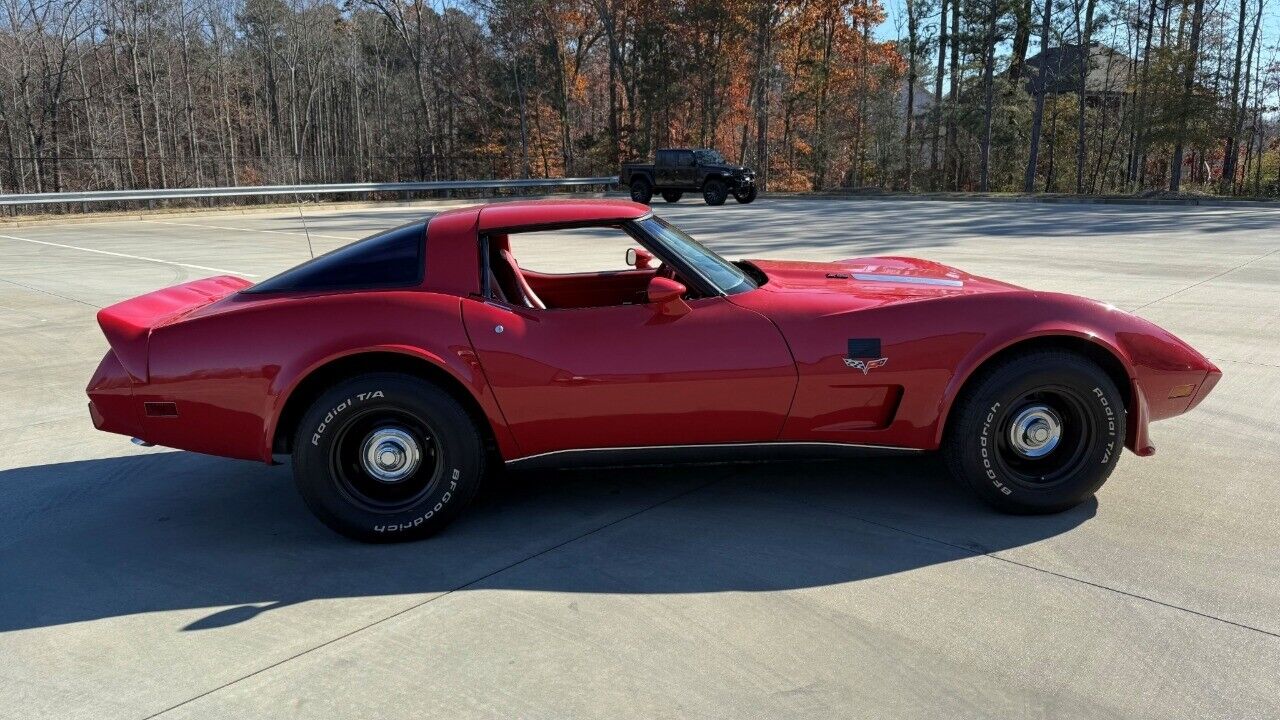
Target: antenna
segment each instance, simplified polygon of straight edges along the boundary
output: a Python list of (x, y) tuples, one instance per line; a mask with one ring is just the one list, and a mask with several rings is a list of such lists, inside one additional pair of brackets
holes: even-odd
[(299, 215), (304, 231), (306, 237), (309, 254), (312, 260), (314, 258), (314, 252), (310, 238), (309, 233), (303, 212), (302, 205), (299, 193), (295, 193), (295, 198)]

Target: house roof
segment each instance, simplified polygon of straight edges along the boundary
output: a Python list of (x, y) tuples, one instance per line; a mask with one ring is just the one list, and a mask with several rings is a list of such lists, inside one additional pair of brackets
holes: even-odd
[(1085, 81), (1085, 92), (1092, 94), (1121, 93), (1127, 89), (1132, 62), (1122, 51), (1094, 42), (1085, 53), (1084, 45), (1066, 45), (1048, 49), (1025, 60), (1025, 86), (1028, 93), (1035, 94), (1043, 82), (1047, 95), (1079, 92), (1079, 75), (1082, 64), (1088, 59), (1089, 65)]

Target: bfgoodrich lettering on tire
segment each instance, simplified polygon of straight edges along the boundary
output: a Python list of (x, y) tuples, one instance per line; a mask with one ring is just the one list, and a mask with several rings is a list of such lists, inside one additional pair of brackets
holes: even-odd
[(388, 373), (362, 375), (338, 384), (316, 400), (301, 421), (294, 444), (293, 461), (295, 482), (306, 504), (318, 518), (335, 531), (362, 541), (389, 542), (423, 538), (441, 529), (460, 512), (473, 497), (483, 476), (485, 460), (481, 435), (465, 409), (442, 389), (412, 376)]
[(1035, 351), (1013, 357), (973, 378), (960, 397), (951, 418), (943, 448), (950, 471), (989, 503), (1004, 511), (1019, 513), (1047, 513), (1065, 510), (1091, 497), (1111, 474), (1123, 449), (1126, 430), (1126, 414), (1123, 399), (1107, 373), (1087, 358), (1063, 351)]

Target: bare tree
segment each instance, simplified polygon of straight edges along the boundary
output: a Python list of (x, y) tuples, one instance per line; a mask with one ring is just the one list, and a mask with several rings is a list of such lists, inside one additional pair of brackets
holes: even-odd
[(1200, 42), (1203, 20), (1204, 0), (1193, 0), (1193, 10), (1191, 24), (1189, 46), (1184, 62), (1183, 107), (1179, 115), (1178, 128), (1170, 168), (1169, 190), (1175, 192), (1180, 191), (1184, 158), (1184, 139), (1186, 134), (1188, 121), (1185, 110), (1190, 104), (1194, 87), (1200, 52)]
[(1039, 148), (1047, 85), (1049, 39), (1053, 10), (1052, 0), (1044, 0), (1043, 16), (1040, 35), (1041, 63), (1032, 82), (1035, 90), (1035, 103), (1030, 134), (1028, 163), (1025, 169), (1023, 191), (1029, 193), (1034, 192), (1038, 164)]

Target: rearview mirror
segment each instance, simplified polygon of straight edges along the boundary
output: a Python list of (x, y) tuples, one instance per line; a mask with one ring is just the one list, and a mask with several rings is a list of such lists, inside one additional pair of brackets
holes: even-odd
[(687, 291), (686, 286), (677, 281), (661, 277), (655, 277), (649, 281), (647, 289), (647, 298), (650, 304), (655, 305), (661, 314), (671, 316), (678, 316), (687, 313), (691, 309), (682, 297)]
[(641, 248), (630, 248), (626, 251), (625, 260), (627, 265), (640, 269), (650, 269), (654, 256), (646, 250)]

